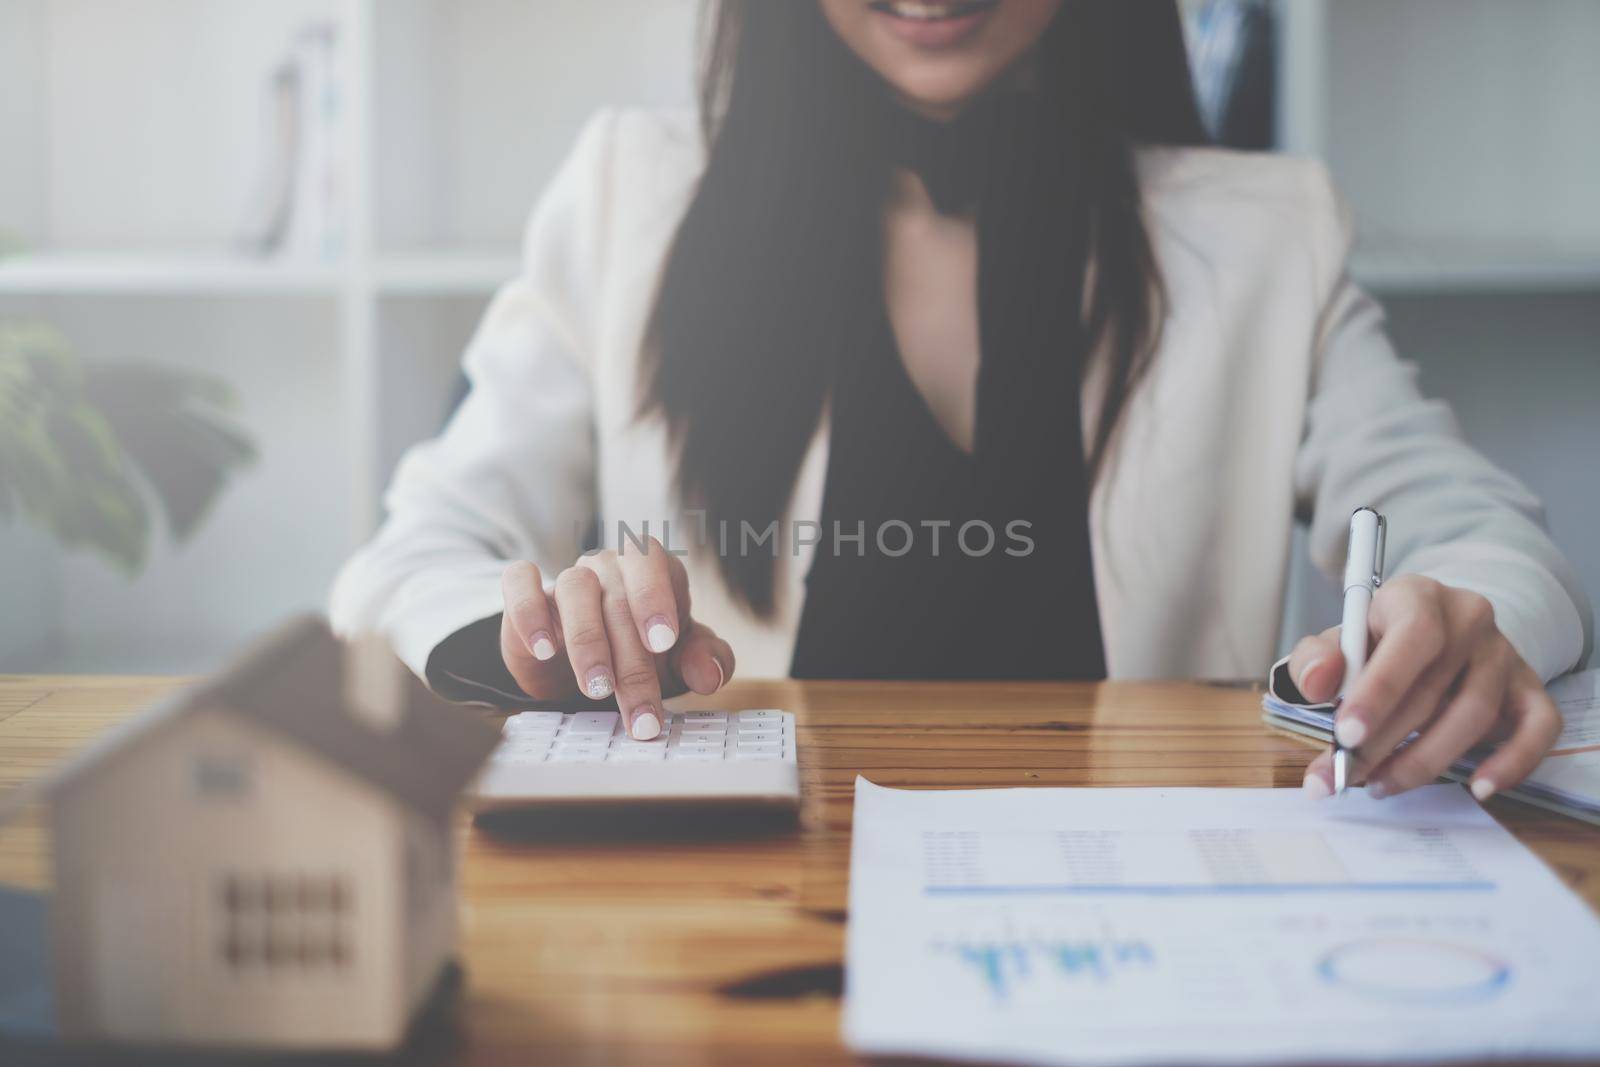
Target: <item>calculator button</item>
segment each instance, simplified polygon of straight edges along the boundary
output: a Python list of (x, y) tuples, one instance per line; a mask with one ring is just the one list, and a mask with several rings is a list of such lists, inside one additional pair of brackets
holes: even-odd
[(560, 726), (564, 717), (562, 712), (555, 711), (532, 711), (516, 714), (507, 719), (506, 726), (519, 731), (543, 728), (554, 729)]
[(575, 749), (558, 749), (552, 752), (547, 760), (553, 763), (577, 763), (600, 762), (605, 758), (606, 750), (601, 748), (579, 748)]
[(739, 723), (736, 733), (747, 734), (761, 733), (768, 730), (781, 732), (784, 727), (781, 723)]
[(690, 745), (692, 746), (675, 746), (669, 751), (678, 752), (687, 752), (700, 753), (720, 759), (724, 751), (724, 747), (720, 745), (710, 746)]
[(610, 755), (611, 760), (617, 762), (650, 762), (662, 760), (667, 756), (667, 749), (663, 746), (654, 746), (649, 748), (620, 748), (612, 751)]
[(578, 712), (572, 716), (567, 728), (568, 735), (594, 735), (607, 736), (614, 730), (619, 718), (619, 713), (614, 711)]
[(720, 739), (726, 736), (726, 731), (719, 726), (709, 727), (699, 727), (687, 726), (677, 731), (677, 736), (687, 737)]
[(781, 748), (774, 746), (760, 746), (755, 748), (739, 748), (734, 755), (736, 760), (751, 760), (758, 761), (779, 760), (783, 758)]
[(712, 762), (721, 762), (723, 754), (721, 747), (715, 749), (693, 748), (680, 748), (670, 749), (666, 755), (669, 760)]
[(503, 743), (504, 747), (520, 749), (539, 748), (548, 748), (555, 739), (555, 734), (539, 734), (535, 735), (513, 734), (506, 737)]
[(688, 711), (683, 713), (683, 720), (686, 724), (691, 723), (701, 723), (708, 722), (725, 723), (727, 719), (727, 713), (718, 711)]
[(755, 709), (737, 712), (737, 718), (740, 723), (781, 723), (783, 719), (783, 714), (780, 710), (768, 709)]
[(604, 735), (568, 735), (557, 740), (554, 746), (555, 751), (580, 750), (606, 750), (610, 743), (610, 738)]
[(737, 736), (740, 745), (765, 743), (770, 742), (781, 742), (784, 733), (776, 728), (767, 730), (740, 730)]
[(607, 743), (614, 735), (601, 730), (593, 730), (585, 732), (567, 730), (556, 736), (556, 743)]

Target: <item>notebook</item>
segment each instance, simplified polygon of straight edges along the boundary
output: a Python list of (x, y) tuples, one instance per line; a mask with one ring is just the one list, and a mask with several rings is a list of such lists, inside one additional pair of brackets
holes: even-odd
[[(1503, 794), (1518, 800), (1600, 825), (1600, 670), (1589, 670), (1555, 680), (1547, 688), (1562, 713), (1565, 725), (1552, 751), (1526, 780)], [(1263, 699), (1263, 720), (1272, 727), (1331, 744), (1333, 709), (1332, 704), (1304, 705), (1289, 703), (1276, 694), (1270, 686)], [(1458, 781), (1466, 781), (1489, 750), (1472, 750), (1452, 766), (1445, 776)]]

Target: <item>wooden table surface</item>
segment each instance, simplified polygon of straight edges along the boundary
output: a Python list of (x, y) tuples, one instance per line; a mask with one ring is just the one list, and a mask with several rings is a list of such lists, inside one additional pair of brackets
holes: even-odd
[[(697, 1062), (814, 1064), (848, 1060), (839, 1042), (839, 990), (853, 778), (859, 773), (882, 785), (909, 787), (1048, 786), (1212, 786), (1297, 787), (1310, 751), (1303, 743), (1269, 731), (1259, 721), (1259, 692), (1194, 684), (980, 684), (737, 682), (703, 707), (781, 706), (797, 714), (805, 804), (798, 829), (754, 836), (719, 827), (654, 827), (643, 839), (625, 834), (579, 840), (494, 834), (464, 821), (462, 957), (467, 981), (452, 1021), (414, 1046), (414, 1057), (428, 1062), (507, 1063)], [(162, 678), (0, 677), (0, 795), (40, 775), (89, 738), (178, 684)], [(1504, 800), (1490, 809), (1590, 904), (1600, 911), (1600, 829)], [(49, 857), (38, 811), (29, 810), (0, 830), (0, 882), (45, 888)]]

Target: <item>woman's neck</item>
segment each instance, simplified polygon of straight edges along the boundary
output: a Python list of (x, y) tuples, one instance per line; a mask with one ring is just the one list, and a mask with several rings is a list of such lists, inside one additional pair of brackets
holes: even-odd
[(940, 123), (948, 123), (959, 117), (970, 103), (970, 98), (950, 103), (932, 103), (915, 99), (897, 91), (894, 95), (898, 106), (921, 118)]

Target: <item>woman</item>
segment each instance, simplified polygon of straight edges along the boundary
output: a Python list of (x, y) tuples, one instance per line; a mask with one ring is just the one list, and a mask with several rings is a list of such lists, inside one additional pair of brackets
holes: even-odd
[[(384, 631), (410, 666), (448, 696), (497, 700), (615, 699), (634, 737), (657, 736), (663, 695), (716, 692), (740, 661), (760, 675), (964, 678), (1235, 677), (1259, 672), (1276, 644), (1293, 520), (1308, 520), (1313, 558), (1336, 573), (1350, 511), (1369, 503), (1390, 516), (1389, 580), (1373, 602), (1370, 664), (1341, 707), (1339, 728), (1374, 793), (1421, 785), (1480, 739), (1500, 742), (1473, 779), (1480, 797), (1519, 781), (1549, 748), (1561, 724), (1541, 682), (1574, 667), (1588, 650), (1589, 609), (1527, 491), (1466, 447), (1445, 407), (1423, 399), (1384, 336), (1379, 309), (1344, 274), (1350, 232), (1324, 172), (1311, 163), (1202, 148), (1176, 11), (1170, 0), (824, 0), (778, 4), (724, 0), (716, 12), (699, 117), (609, 112), (592, 121), (531, 219), (522, 274), (498, 294), (464, 360), (474, 388), (442, 437), (413, 449), (395, 477), (385, 527), (346, 567), (332, 600), (339, 629)], [(1288, 668), (1307, 699), (1331, 698), (1344, 671), (1333, 630), (1299, 642)], [(1331, 768), (1320, 758), (1307, 770), (1307, 791), (1327, 794)]]

